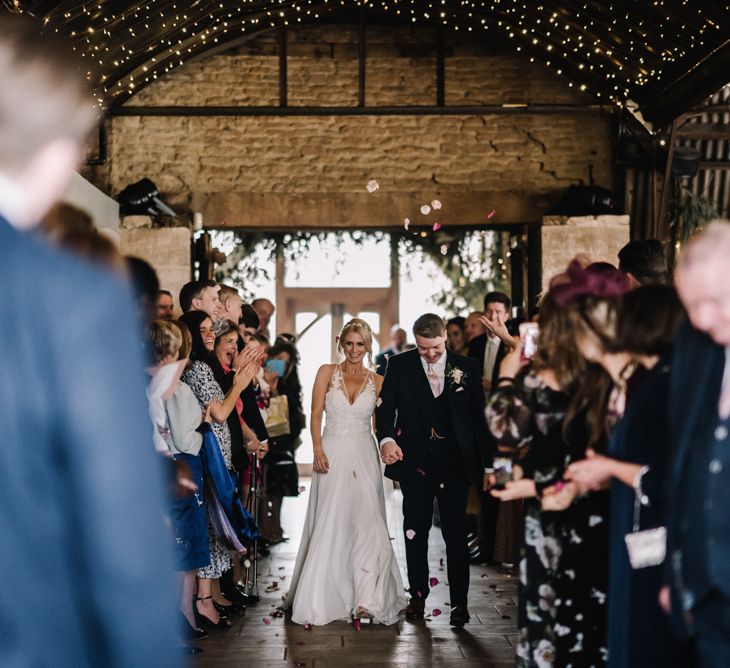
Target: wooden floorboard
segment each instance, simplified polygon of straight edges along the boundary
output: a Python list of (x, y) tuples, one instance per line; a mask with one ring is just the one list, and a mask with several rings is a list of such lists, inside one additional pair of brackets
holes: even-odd
[[(449, 627), (449, 598), (444, 565), (445, 549), (439, 529), (431, 530), (429, 553), (431, 575), (440, 579), (427, 600), (427, 613), (440, 608), (442, 614), (417, 623), (402, 620), (390, 627), (363, 623), (359, 631), (343, 621), (307, 630), (284, 618), (269, 616), (279, 604), (291, 578), (308, 499), (309, 480), (303, 483), (307, 491), (295, 499), (285, 498), (282, 515), (285, 532), (291, 537), (291, 541), (274, 547), (269, 557), (260, 562), (259, 592), (262, 600), (235, 619), (229, 630), (209, 632), (209, 637), (197, 642), (204, 651), (190, 662), (191, 668), (293, 668), (327, 668), (391, 666), (395, 668), (411, 667), (458, 668), (477, 666), (488, 668), (508, 668), (514, 665), (514, 647), (517, 635), (517, 584), (514, 578), (498, 574), (495, 569), (479, 565), (472, 566), (469, 599), (471, 622), (462, 630)], [(399, 491), (388, 494), (388, 523), (405, 582), (405, 557)]]

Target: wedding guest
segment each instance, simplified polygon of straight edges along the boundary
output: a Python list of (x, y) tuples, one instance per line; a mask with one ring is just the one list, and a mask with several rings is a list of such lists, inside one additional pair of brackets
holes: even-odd
[(468, 314), (465, 320), (465, 335), (468, 343), (486, 332), (486, 329), (481, 321), (483, 313), (479, 311), (475, 311)]
[(0, 307), (0, 381), (3, 465), (0, 470), (2, 546), (0, 564), (4, 577), (0, 607), (2, 623), (1, 666), (170, 666), (180, 662), (175, 650), (174, 593), (171, 578), (172, 551), (162, 519), (165, 507), (163, 470), (151, 446), (141, 342), (130, 294), (119, 279), (51, 249), (28, 234), (66, 188), (99, 111), (80, 74), (87, 69), (72, 56), (71, 46), (40, 30), (40, 22), (4, 11), (0, 15), (0, 265), (5, 296)]
[(134, 296), (136, 297), (138, 319), (142, 329), (146, 327), (155, 319), (156, 311), (156, 296), (159, 289), (159, 281), (155, 269), (147, 262), (141, 258), (125, 255), (124, 260)]
[(711, 224), (681, 252), (676, 275), (676, 285), (692, 326), (681, 329), (675, 348), (669, 392), (670, 434), (674, 450), (666, 481), (668, 511), (666, 516), (668, 537), (666, 577), (670, 578), (672, 591), (671, 606), (666, 592), (662, 592), (662, 605), (671, 612), (675, 629), (681, 633), (693, 632), (697, 641), (699, 665), (712, 668), (730, 665), (730, 515), (727, 511), (730, 501), (730, 464), (728, 447), (730, 430), (730, 249), (730, 223), (723, 221)]
[(156, 315), (157, 319), (168, 320), (173, 320), (174, 308), (173, 296), (169, 291), (161, 289), (158, 291), (156, 304), (157, 308), (157, 311)]
[[(210, 410), (212, 430), (216, 437), (226, 467), (232, 471), (231, 439), (227, 421), (245, 383), (250, 381), (244, 373), (237, 373), (231, 390), (225, 395), (215, 378), (211, 367), (215, 340), (215, 334), (212, 320), (205, 312), (193, 310), (183, 314), (180, 319), (190, 330), (192, 341), (190, 358), (193, 364), (183, 375), (183, 381), (190, 386), (202, 410)], [(230, 610), (233, 604), (220, 593), (219, 579), (223, 573), (231, 568), (231, 558), (228, 550), (215, 534), (210, 519), (210, 509), (207, 500), (205, 506), (208, 519), (208, 530), (211, 561), (209, 566), (198, 570), (198, 588), (195, 608), (200, 622), (205, 626), (224, 628), (230, 625), (229, 621), (219, 614), (219, 610)]]
[(124, 260), (115, 243), (107, 236), (106, 236), (94, 228), (87, 230), (71, 230), (64, 233), (58, 240), (58, 247), (78, 257), (91, 262), (104, 269), (126, 277), (126, 269)]
[(265, 335), (259, 332), (260, 320), (258, 315), (254, 309), (250, 304), (243, 304), (241, 317), (239, 321), (240, 330), (244, 343), (248, 342), (250, 339), (258, 334), (266, 340), (267, 347), (271, 345), (269, 338)]
[(221, 320), (228, 320), (234, 322), (237, 328), (242, 315), (243, 301), (238, 291), (234, 287), (224, 284), (220, 284), (220, 290), (218, 294), (221, 307), (218, 316)]
[(674, 288), (661, 285), (649, 285), (632, 290), (623, 297), (619, 312), (616, 342), (617, 353), (602, 352), (600, 363), (620, 380), (622, 366), (637, 364), (650, 370), (634, 397), (627, 395), (627, 407), (611, 438), (606, 456), (589, 452), (589, 458), (570, 465), (566, 478), (592, 489), (601, 489), (614, 479), (611, 489), (611, 533), (608, 608), (609, 665), (628, 668), (652, 665), (684, 667), (693, 664), (687, 647), (673, 640), (669, 623), (660, 610), (657, 599), (663, 580), (662, 568), (658, 565), (632, 570), (624, 537), (631, 532), (635, 521), (636, 503), (640, 504), (639, 529), (658, 528), (664, 521), (664, 502), (661, 485), (669, 461), (668, 398), (672, 348), (675, 335), (684, 317), (684, 312)]
[(645, 240), (634, 240), (627, 243), (618, 253), (619, 269), (626, 274), (633, 287), (650, 284), (664, 284), (668, 282), (669, 273), (667, 260), (663, 245), (658, 239), (649, 239)]
[[(606, 599), (608, 568), (608, 496), (606, 492), (592, 492), (565, 480), (565, 468), (570, 462), (583, 459), (587, 449), (604, 452), (610, 424), (620, 410), (626, 386), (612, 388), (611, 379), (598, 365), (589, 363), (594, 359), (595, 341), (607, 342), (615, 338), (615, 314), (618, 300), (629, 288), (627, 278), (614, 268), (610, 273), (605, 266), (583, 267), (574, 260), (565, 274), (553, 279), (546, 299), (559, 309), (561, 353), (569, 352), (569, 365), (588, 365), (584, 373), (577, 374), (566, 403), (550, 417), (544, 415), (537, 421), (526, 400), (510, 399), (507, 389), (499, 390), (492, 399), (494, 407), (502, 406), (491, 418), (498, 429), (492, 431), (499, 442), (517, 447), (518, 480), (507, 484), (504, 492), (494, 491), (494, 495), (501, 499), (526, 498), (536, 493), (542, 498), (537, 517), (526, 500), (526, 547), (535, 546), (538, 561), (532, 560), (535, 573), (542, 567), (549, 568), (550, 583), (546, 585), (540, 577), (531, 577), (527, 559), (527, 588), (536, 588), (538, 608), (546, 611), (545, 615), (534, 614), (527, 602), (528, 620), (538, 623), (538, 628), (527, 627), (527, 640), (518, 656), (527, 665), (538, 657), (550, 655), (558, 666), (575, 663), (580, 652), (580, 665), (604, 665), (607, 659), (606, 634)], [(499, 385), (508, 388), (519, 366), (520, 350), (518, 345), (503, 361)], [(547, 319), (541, 310), (541, 332), (538, 346), (537, 361), (553, 338), (545, 329)], [(530, 441), (538, 435), (550, 434), (548, 425), (559, 426), (549, 444), (537, 450)], [(539, 391), (545, 378), (542, 382), (524, 381), (515, 386)], [(553, 366), (557, 358), (555, 353), (548, 363)], [(546, 527), (551, 533), (542, 539)], [(519, 425), (528, 425), (527, 434)], [(565, 389), (558, 383), (553, 389)]]
[(378, 375), (384, 376), (386, 371), (388, 358), (399, 353), (404, 351), (407, 343), (407, 332), (397, 324), (391, 328), (390, 337), (390, 344), (388, 348), (375, 356), (375, 370)]
[(283, 396), (287, 397), (288, 413), (288, 433), (269, 438), (269, 452), (265, 460), (265, 489), (267, 513), (262, 530), (263, 535), (270, 543), (275, 544), (288, 540), (281, 527), (281, 507), (284, 496), (298, 496), (298, 473), (294, 455), (296, 449), (301, 443), (300, 435), (304, 425), (304, 415), (302, 405), (302, 393), (297, 368), (299, 360), (298, 352), (292, 344), (281, 343), (272, 347), (269, 352), (269, 360), (279, 360), (284, 362), (283, 376), (271, 371), (264, 374), (265, 378), (270, 387), (271, 398)]
[(457, 316), (446, 321), (447, 345), (450, 350), (459, 354), (466, 354), (467, 344), (465, 330), (465, 317)]
[[(479, 360), (482, 375), (481, 382), (487, 398), (498, 378), (500, 365), (506, 353), (514, 347), (517, 341), (508, 330), (511, 301), (508, 295), (502, 292), (488, 292), (484, 297), (484, 312), (477, 318), (482, 331), (468, 342), (467, 355)], [(473, 564), (494, 561), (497, 538), (498, 517), (501, 510), (504, 516), (501, 526), (509, 535), (499, 537), (500, 548), (511, 542), (511, 535), (516, 528), (514, 523), (520, 521), (519, 512), (513, 507), (500, 509), (500, 504), (489, 494), (482, 494), (478, 523), (478, 546), (472, 550), (470, 558)], [(503, 553), (499, 556), (510, 556)]]
[[(175, 539), (180, 595), (178, 607), (182, 616), (184, 638), (201, 639), (206, 637), (207, 633), (197, 627), (192, 605), (195, 587), (195, 574), (197, 569), (210, 565), (210, 554), (205, 513), (202, 507), (203, 483), (199, 453), (203, 437), (197, 430), (201, 422), (201, 411), (196, 400), (189, 387), (184, 383), (176, 382), (174, 392), (163, 404), (162, 409), (167, 432), (165, 442), (169, 452), (176, 462), (184, 464), (192, 484), (191, 493), (172, 495), (170, 517)], [(165, 365), (175, 361), (186, 361), (190, 351), (190, 334), (184, 324), (175, 321), (155, 320), (148, 329), (153, 357), (156, 364)]]
[(265, 298), (257, 298), (252, 301), (251, 305), (259, 318), (259, 331), (267, 337), (267, 339), (271, 340), (271, 334), (269, 330), (270, 321), (276, 310), (275, 305), (269, 300)]
[[(561, 479), (567, 449), (563, 436), (564, 422), (571, 397), (584, 374), (585, 362), (576, 349), (567, 312), (558, 306), (550, 292), (541, 300), (539, 315), (541, 331), (537, 352), (527, 367), (520, 369), (519, 346), (503, 360), (499, 383), (488, 402), (486, 414), (489, 427), (498, 444), (511, 450), (513, 454), (513, 482), (507, 482), (503, 491), (492, 490), (494, 497), (506, 502), (524, 498), (524, 542), (521, 548), (519, 590), (517, 666), (568, 665), (556, 656), (555, 637), (557, 584), (564, 541), (561, 518), (557, 513), (543, 513), (540, 499), (544, 489)], [(501, 463), (507, 475), (510, 470), (505, 463)]]
[(212, 280), (201, 280), (199, 281), (192, 281), (184, 285), (180, 291), (179, 302), (183, 314), (191, 310), (198, 310), (207, 313), (214, 323), (220, 318), (221, 304), (218, 294), (220, 289), (217, 283)]

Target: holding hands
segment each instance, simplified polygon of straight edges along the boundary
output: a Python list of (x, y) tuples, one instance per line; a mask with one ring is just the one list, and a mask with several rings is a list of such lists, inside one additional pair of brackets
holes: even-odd
[(381, 446), (381, 460), (384, 464), (389, 465), (403, 460), (403, 453), (400, 447), (396, 443), (395, 441), (389, 440)]

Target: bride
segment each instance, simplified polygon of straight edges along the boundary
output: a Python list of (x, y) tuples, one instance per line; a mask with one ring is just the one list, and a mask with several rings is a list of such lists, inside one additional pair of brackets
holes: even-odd
[[(395, 623), (406, 604), (402, 581), (391, 543), (386, 522), (382, 474), (372, 426), (373, 415), (383, 379), (364, 366), (365, 355), (372, 366), (372, 331), (365, 321), (355, 318), (345, 325), (339, 338), (338, 349), (345, 359), (341, 364), (326, 364), (319, 369), (313, 389), (311, 427), (314, 449), (314, 470), (306, 519), (286, 606), (292, 609), (292, 619), (295, 623), (323, 625), (335, 620), (366, 619), (385, 624)], [(321, 429), (323, 412), (326, 416), (325, 428)]]

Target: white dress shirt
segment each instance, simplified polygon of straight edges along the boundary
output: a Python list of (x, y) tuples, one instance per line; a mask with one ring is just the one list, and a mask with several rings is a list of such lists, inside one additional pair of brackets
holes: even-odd
[(491, 381), (493, 374), (497, 355), (501, 341), (497, 336), (487, 334), (484, 359), (483, 372), (483, 377)]

